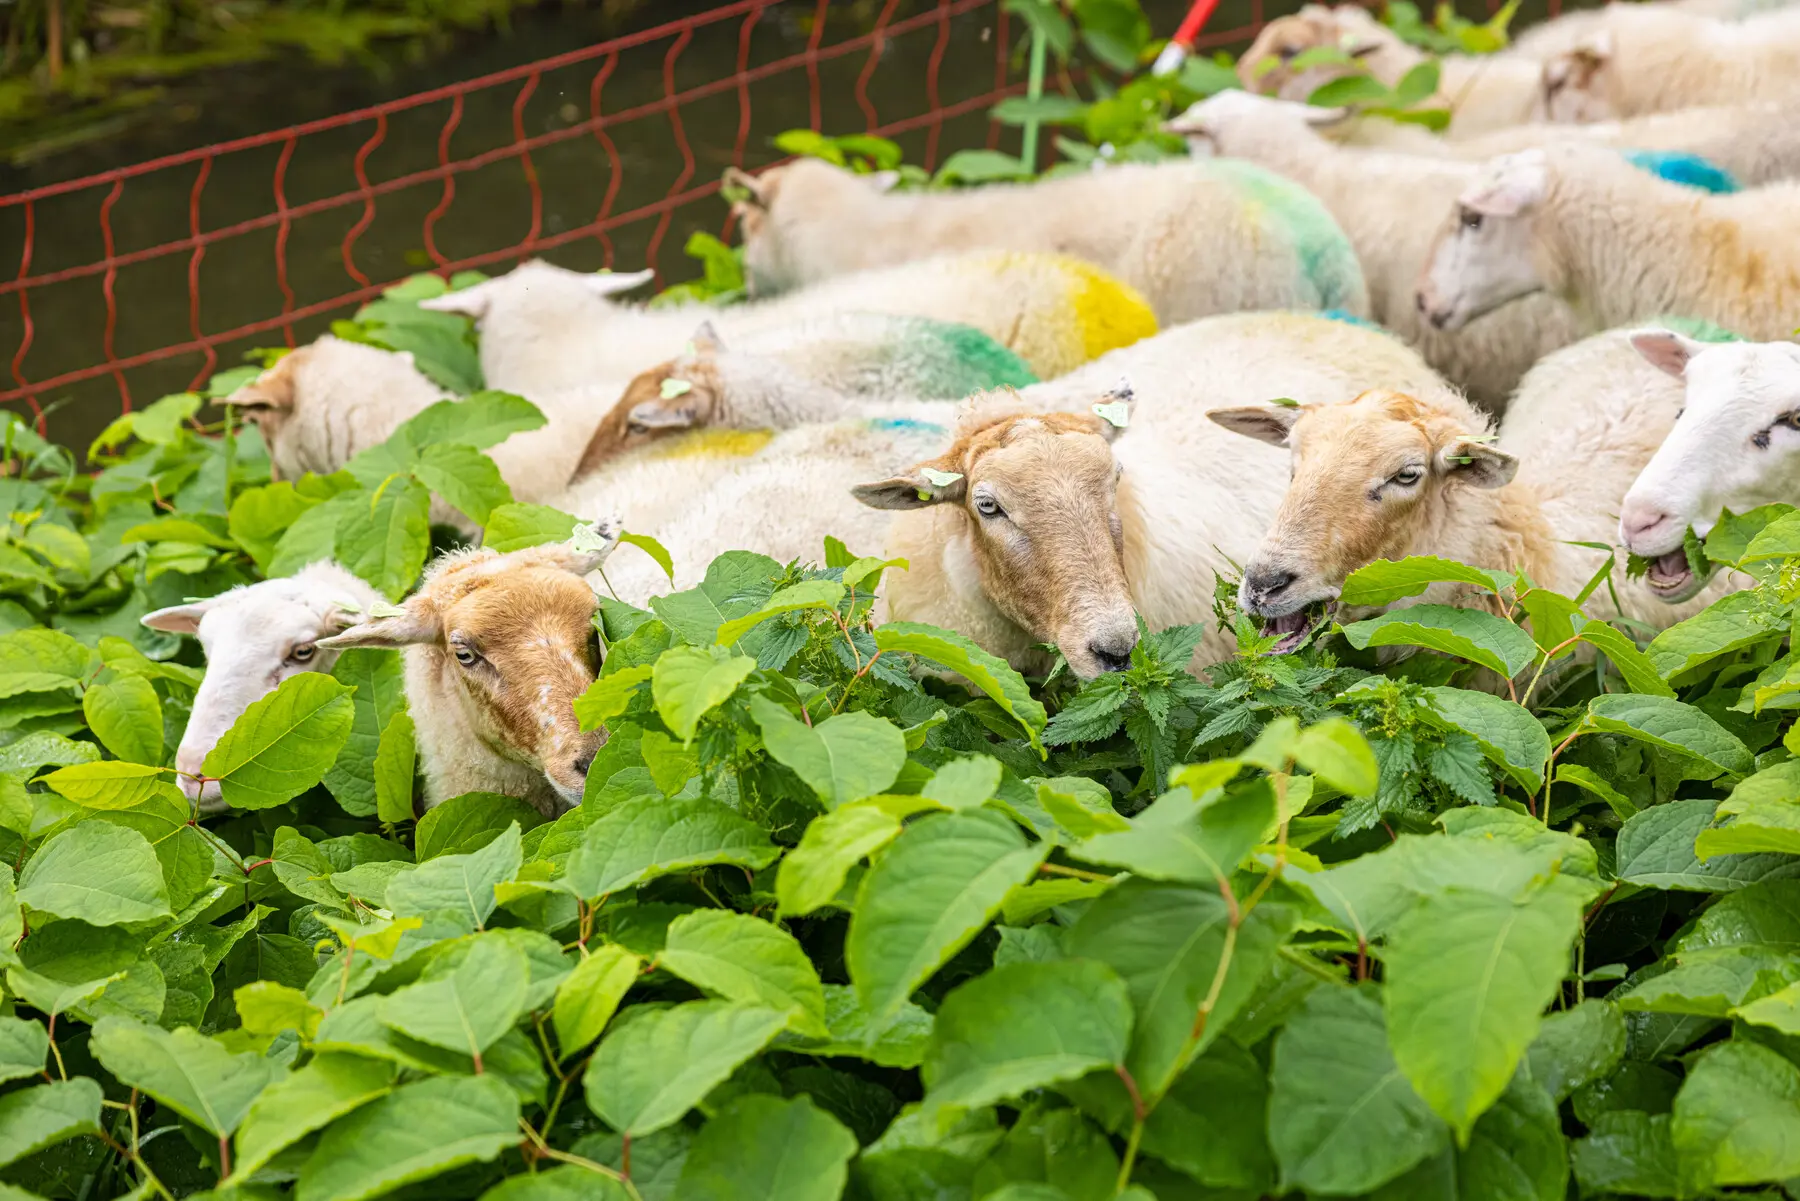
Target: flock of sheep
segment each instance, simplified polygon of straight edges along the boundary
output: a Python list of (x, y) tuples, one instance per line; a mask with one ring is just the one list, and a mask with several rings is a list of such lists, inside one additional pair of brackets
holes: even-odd
[[(1169, 124), (1195, 149), (1191, 159), (960, 191), (896, 192), (882, 180), (806, 159), (735, 179), (752, 303), (648, 310), (616, 301), (648, 274), (580, 274), (540, 262), (424, 303), (475, 321), (488, 386), (527, 396), (549, 420), (491, 451), (517, 500), (549, 504), (598, 525), (571, 545), (449, 554), (397, 610), (334, 563), (145, 617), (154, 627), (198, 634), (212, 663), (177, 760), (188, 773), (252, 698), (297, 670), (327, 670), (341, 647), (401, 647), (430, 803), (473, 789), (521, 795), (550, 812), (575, 802), (602, 732), (580, 730), (570, 705), (594, 677), (588, 578), (628, 526), (669, 546), (681, 589), (727, 548), (816, 561), (825, 535), (910, 567), (888, 575), (878, 617), (953, 628), (1025, 669), (1053, 642), (1081, 678), (1126, 666), (1140, 615), (1152, 629), (1209, 618), (1216, 576), (1244, 571), (1240, 603), (1291, 649), (1319, 624), (1349, 572), (1376, 559), (1428, 554), (1527, 573), (1538, 584), (1574, 596), (1618, 543), (1652, 561), (1648, 575), (1592, 592), (1588, 612), (1666, 628), (1737, 583), (1694, 578), (1681, 547), (1688, 527), (1705, 532), (1722, 511), (1800, 497), (1800, 273), (1800, 93), (1800, 11), (1746, 16), (1681, 0), (1574, 13), (1527, 32), (1508, 54), (1443, 62), (1442, 99), (1455, 114), (1445, 135), (1297, 102), (1344, 65), (1305, 51), (1334, 46), (1392, 84), (1419, 56), (1358, 8), (1311, 8), (1271, 23), (1244, 59), (1245, 90), (1212, 96)], [(406, 356), (328, 337), (291, 353), (231, 399), (260, 424), (278, 479), (334, 470), (443, 395)], [(670, 590), (660, 568), (634, 549), (606, 562), (606, 584), (630, 603)], [(1214, 631), (1195, 654), (1199, 666), (1230, 654), (1230, 631)], [(1696, 175), (1746, 189), (1715, 193), (1672, 180)], [(1420, 600), (1480, 603), (1444, 584)]]

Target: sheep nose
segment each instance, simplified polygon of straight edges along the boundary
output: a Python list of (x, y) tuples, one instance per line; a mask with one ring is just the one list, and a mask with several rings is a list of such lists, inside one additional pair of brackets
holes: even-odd
[(1089, 642), (1088, 651), (1094, 658), (1103, 672), (1121, 672), (1130, 668), (1130, 646), (1126, 647), (1123, 651), (1094, 642)]
[(1275, 569), (1264, 571), (1254, 572), (1247, 578), (1245, 588), (1253, 605), (1267, 603), (1276, 599), (1298, 578), (1295, 572)]
[(1673, 514), (1651, 506), (1627, 506), (1622, 513), (1620, 524), (1621, 536), (1628, 548), (1635, 549), (1663, 526), (1673, 520)]
[(1415, 301), (1417, 309), (1420, 314), (1425, 314), (1429, 306), (1426, 298), (1422, 291), (1415, 293)]

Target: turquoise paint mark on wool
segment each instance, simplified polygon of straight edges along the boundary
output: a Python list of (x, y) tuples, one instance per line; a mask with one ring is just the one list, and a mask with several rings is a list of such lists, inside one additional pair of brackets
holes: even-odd
[(1346, 309), (1362, 291), (1363, 278), (1360, 263), (1347, 236), (1319, 199), (1301, 185), (1247, 161), (1232, 159), (1213, 159), (1207, 163), (1212, 172), (1236, 186), (1248, 201), (1274, 218), (1290, 238), (1301, 263), (1303, 273), (1317, 293), (1316, 306), (1319, 310)]
[(1625, 158), (1635, 166), (1665, 180), (1715, 194), (1726, 194), (1741, 191), (1740, 186), (1731, 173), (1701, 156), (1689, 152), (1640, 150), (1622, 151)]
[(946, 427), (940, 424), (907, 418), (871, 418), (866, 422), (867, 428), (885, 432), (943, 434), (947, 432)]
[(1385, 333), (1391, 333), (1376, 322), (1341, 309), (1332, 308), (1321, 311), (1318, 315), (1324, 318), (1342, 323), (1349, 324)]
[(1671, 315), (1662, 315), (1647, 323), (1646, 327), (1660, 326), (1698, 341), (1712, 343), (1742, 342), (1746, 340), (1743, 336), (1716, 324), (1703, 319)]
[(896, 319), (898, 338), (888, 349), (891, 362), (902, 364), (908, 378), (906, 391), (925, 399), (959, 400), (973, 393), (1003, 387), (1021, 388), (1039, 382), (1038, 377), (1017, 354), (979, 329), (960, 323), (918, 317)]

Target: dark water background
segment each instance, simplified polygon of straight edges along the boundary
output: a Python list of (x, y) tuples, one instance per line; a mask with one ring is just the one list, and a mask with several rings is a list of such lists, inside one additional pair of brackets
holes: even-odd
[[(378, 73), (283, 62), (221, 72), (176, 91), (164, 122), (23, 168), (0, 170), (0, 193), (11, 193), (211, 143), (343, 112), (590, 45), (623, 32), (596, 10), (547, 6), (517, 14), (510, 33), (463, 39), (451, 53)], [(617, 213), (670, 195), (684, 164), (670, 119), (659, 112), (608, 129), (620, 162), (616, 180), (601, 142), (587, 132), (531, 153), (542, 191), (542, 231), (546, 236), (592, 222), (615, 181)], [(25, 331), (16, 296), (0, 296), (0, 389), (96, 364), (106, 360), (106, 281), (98, 275), (32, 289), (30, 349), (14, 362)], [(437, 247), (452, 261), (518, 243), (531, 226), (531, 195), (520, 160), (510, 157), (456, 176), (456, 199), (434, 229)], [(212, 244), (197, 267), (199, 331), (221, 331), (283, 312), (272, 227)], [(189, 340), (196, 330), (189, 304), (190, 251), (183, 251), (121, 269), (112, 284), (119, 315), (111, 347), (118, 358)], [(377, 284), (430, 266), (421, 232), (443, 193), (434, 179), (378, 198), (374, 218), (355, 243), (354, 265)], [(187, 165), (127, 180), (111, 211), (116, 254), (152, 246), (189, 234), (189, 203), (201, 168)], [(361, 201), (294, 221), (286, 245), (287, 277), (297, 308), (338, 296), (360, 285), (343, 263), (340, 243), (363, 215)], [(105, 253), (99, 218), (106, 187), (38, 202), (30, 267), (34, 275), (95, 261)], [(200, 198), (199, 229), (211, 230), (272, 212), (279, 144), (225, 156), (215, 163)], [(936, 21), (887, 41), (865, 92), (883, 123), (929, 112), (926, 68), (940, 36)], [(286, 173), (285, 198), (292, 207), (355, 187), (351, 163), (375, 126), (367, 122), (299, 140)], [(953, 18), (938, 80), (940, 105), (983, 94), (994, 86), (996, 5)], [(746, 159), (752, 166), (774, 160), (773, 135), (811, 122), (808, 72), (795, 68), (750, 84)], [(434, 166), (449, 100), (393, 115), (383, 142), (367, 157), (367, 176), (376, 183)], [(740, 102), (736, 88), (682, 106), (679, 118), (696, 164), (688, 187), (711, 180), (732, 160), (739, 136)], [(110, 374), (47, 393), (51, 435), (80, 447), (122, 409), (121, 386)], [(596, 60), (547, 73), (520, 113), (527, 137), (586, 120)], [(469, 94), (449, 148), (453, 160), (511, 143), (517, 82)], [(737, 69), (742, 18), (697, 29), (673, 64), (677, 92), (729, 76)], [(603, 88), (603, 111), (615, 112), (659, 99), (671, 39), (623, 52)], [(544, 254), (577, 269), (642, 267), (659, 221), (653, 217), (615, 230), (608, 241), (585, 236)], [(868, 122), (855, 90), (869, 52), (860, 48), (818, 66), (821, 121), (827, 133), (861, 132)], [(806, 49), (814, 3), (796, 0), (767, 10), (751, 33), (749, 64), (770, 63)], [(698, 273), (680, 248), (694, 229), (723, 233), (727, 206), (712, 196), (674, 212), (654, 261), (666, 284)], [(890, 22), (936, 9), (928, 0), (855, 0), (829, 6), (825, 46), (865, 33), (890, 2)], [(187, 387), (208, 364), (199, 352), (122, 373), (135, 405)], [(944, 122), (937, 156), (987, 143), (991, 127), (980, 110)], [(0, 207), (0, 279), (16, 275), (24, 240), (24, 212)], [(711, 7), (700, 0), (654, 0), (624, 30), (649, 28)], [(219, 347), (219, 368), (236, 365), (249, 347), (284, 345), (286, 331), (275, 329)], [(1157, 37), (1170, 35), (1187, 8), (1187, 0), (1145, 0)], [(1209, 27), (1217, 31), (1248, 26), (1254, 0), (1224, 0)], [(303, 344), (348, 309), (292, 322), (293, 338)], [(924, 158), (927, 134), (922, 128), (896, 136), (913, 162)], [(1006, 130), (1000, 145), (1016, 150), (1016, 131)], [(1276, 0), (1266, 13), (1298, 7)]]

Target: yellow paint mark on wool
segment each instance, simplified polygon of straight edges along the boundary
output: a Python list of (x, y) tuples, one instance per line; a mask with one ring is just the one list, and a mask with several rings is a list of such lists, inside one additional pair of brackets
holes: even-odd
[(724, 428), (707, 428), (686, 433), (665, 440), (652, 452), (656, 458), (747, 457), (760, 452), (773, 438), (773, 431)]
[(1084, 358), (1089, 360), (1156, 334), (1158, 326), (1153, 310), (1137, 290), (1089, 264), (1074, 260), (1065, 260), (1063, 269), (1071, 278), (1070, 296), (1079, 343)]

